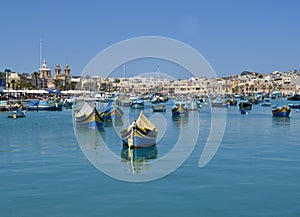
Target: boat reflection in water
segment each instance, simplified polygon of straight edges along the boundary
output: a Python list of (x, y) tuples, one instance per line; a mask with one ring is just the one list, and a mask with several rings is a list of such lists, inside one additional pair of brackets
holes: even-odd
[(285, 127), (290, 125), (290, 117), (279, 117), (273, 116), (272, 123), (272, 125), (276, 127), (281, 126)]
[(153, 145), (149, 147), (139, 148), (130, 147), (130, 148), (126, 145), (115, 147), (117, 146), (112, 145), (106, 146), (107, 143), (122, 144), (120, 139), (117, 135), (116, 137), (118, 141), (111, 140), (111, 133), (102, 128), (97, 129), (81, 127), (75, 126), (74, 128), (78, 143), (82, 151), (91, 164), (101, 171), (108, 175), (115, 177), (119, 177), (123, 180), (131, 180), (127, 177), (137, 174), (145, 174), (147, 170), (151, 168), (151, 160), (158, 158), (158, 153), (157, 146)]
[(131, 172), (135, 174), (142, 173), (150, 167), (149, 160), (151, 160), (156, 159), (158, 155), (158, 151), (156, 145), (150, 146), (151, 147), (135, 148), (132, 147), (130, 149), (127, 145), (123, 145), (123, 147), (121, 153), (122, 162), (123, 162), (130, 166), (131, 170)]
[[(172, 116), (173, 123), (175, 128), (179, 128), (180, 129), (184, 127), (185, 127), (185, 126), (188, 122), (188, 117), (187, 115), (185, 116)], [(193, 113), (193, 111), (190, 111), (190, 113)]]

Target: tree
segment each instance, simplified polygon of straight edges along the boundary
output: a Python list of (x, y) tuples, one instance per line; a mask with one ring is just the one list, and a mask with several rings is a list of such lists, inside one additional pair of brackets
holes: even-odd
[(54, 79), (52, 79), (54, 83), (55, 87), (55, 89), (58, 89), (60, 84), (61, 84), (61, 80), (56, 78)]
[(38, 86), (38, 79), (39, 73), (35, 71), (33, 74), (33, 75), (35, 82), (35, 88), (38, 89), (39, 89)]
[(14, 79), (11, 81), (12, 89), (15, 90), (16, 81)]

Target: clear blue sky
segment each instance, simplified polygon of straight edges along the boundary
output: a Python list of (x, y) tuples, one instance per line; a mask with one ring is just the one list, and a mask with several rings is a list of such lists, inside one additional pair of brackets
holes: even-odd
[(196, 49), (208, 60), (219, 76), (226, 76), (246, 70), (256, 71), (262, 73), (269, 73), (275, 70), (287, 71), (291, 69), (300, 69), (300, 17), (299, 12), (300, 2), (288, 0), (277, 1), (265, 0), (255, 0), (247, 1), (239, 0), (175, 1), (162, 1), (158, 0), (144, 1), (140, 0), (134, 1), (129, 0), (123, 1), (69, 1), (65, 0), (37, 1), (33, 0), (19, 1), (12, 0), (0, 2), (0, 24), (0, 72), (7, 67), (14, 71), (31, 73), (39, 68), (39, 40), (43, 39), (43, 54), (52, 70), (58, 62), (63, 66), (67, 63), (71, 66), (73, 74), (80, 74), (85, 66), (98, 52), (119, 41), (138, 36), (161, 36), (174, 38), (188, 44)]

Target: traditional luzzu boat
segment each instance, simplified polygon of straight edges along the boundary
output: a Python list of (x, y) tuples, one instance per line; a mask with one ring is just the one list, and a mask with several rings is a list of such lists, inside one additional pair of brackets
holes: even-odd
[(122, 118), (123, 112), (120, 108), (113, 104), (113, 100), (109, 101), (107, 105), (100, 114), (104, 119), (105, 120), (119, 119)]
[(300, 109), (300, 104), (288, 104), (289, 107), (293, 109)]
[(222, 99), (216, 99), (211, 102), (211, 107), (225, 108), (229, 106), (227, 105), (231, 105), (227, 103)]
[(172, 111), (172, 115), (174, 116), (178, 116), (186, 114), (188, 114), (188, 110), (185, 103), (183, 102), (176, 102), (172, 108), (171, 111)]
[(125, 145), (136, 147), (148, 147), (153, 145), (157, 143), (156, 142), (158, 132), (156, 127), (144, 114), (142, 110), (137, 120), (133, 122), (130, 126), (123, 130), (122, 130), (120, 134), (123, 142)]
[(252, 108), (252, 103), (248, 100), (242, 100), (239, 104), (239, 109), (242, 110), (251, 110)]
[(291, 111), (290, 107), (286, 106), (287, 105), (280, 106), (276, 105), (276, 106), (272, 108), (272, 113), (274, 117), (288, 117)]
[(188, 110), (197, 110), (201, 109), (202, 106), (201, 106), (199, 102), (198, 103), (196, 99), (193, 99), (187, 102), (187, 106)]
[(103, 124), (103, 119), (97, 111), (96, 108), (91, 107), (87, 102), (85, 102), (81, 109), (77, 112), (75, 112), (74, 117), (75, 115), (75, 120), (76, 126), (93, 128), (97, 128), (102, 126)]
[(53, 111), (61, 111), (62, 109), (62, 104), (59, 102), (52, 101), (54, 102), (45, 101), (31, 100), (29, 103), (28, 110), (33, 110), (40, 111), (38, 110)]
[(269, 99), (264, 99), (264, 100), (261, 104), (262, 107), (270, 107), (271, 105), (271, 103)]
[(131, 108), (138, 109), (143, 109), (144, 107), (144, 101), (141, 99), (138, 99), (134, 100), (131, 104)]
[(152, 106), (153, 113), (154, 112), (165, 112), (166, 110), (166, 108), (164, 104), (160, 104), (162, 105)]
[(226, 102), (226, 104), (229, 104), (231, 106), (236, 106), (237, 104), (237, 100), (233, 98), (232, 99), (228, 99)]
[(20, 108), (16, 110), (14, 110), (8, 111), (8, 118), (14, 118), (14, 119), (26, 117), (26, 114), (24, 110)]
[(296, 94), (288, 98), (287, 100), (295, 101), (299, 101), (300, 99), (300, 93), (296, 93)]

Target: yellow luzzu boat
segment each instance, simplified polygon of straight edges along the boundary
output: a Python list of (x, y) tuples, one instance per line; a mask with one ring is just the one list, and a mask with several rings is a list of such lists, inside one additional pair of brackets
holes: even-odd
[(96, 108), (92, 108), (88, 103), (85, 103), (79, 111), (75, 113), (75, 120), (76, 126), (94, 128), (101, 127), (103, 124), (103, 119), (97, 111)]
[(156, 144), (156, 140), (158, 132), (156, 127), (144, 114), (142, 110), (137, 120), (133, 122), (130, 126), (125, 129), (120, 133), (123, 143), (129, 146), (138, 147), (148, 147)]
[(278, 117), (288, 117), (290, 113), (291, 110), (290, 107), (289, 107), (285, 105), (281, 107), (279, 107), (278, 105), (272, 108), (272, 110), (273, 116)]

